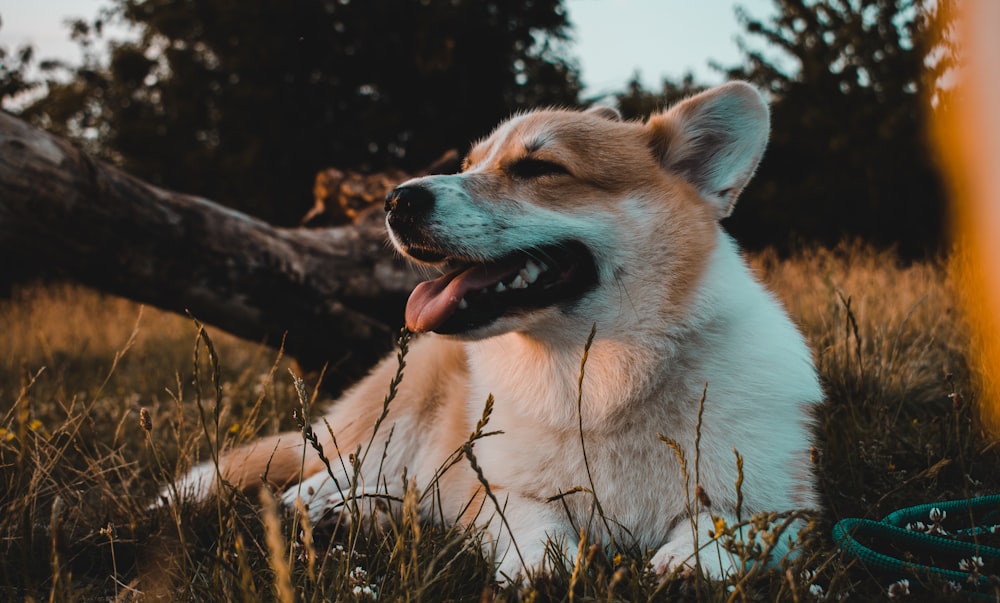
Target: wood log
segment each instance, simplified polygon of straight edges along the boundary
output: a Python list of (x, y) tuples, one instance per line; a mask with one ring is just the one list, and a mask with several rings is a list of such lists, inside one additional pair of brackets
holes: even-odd
[(0, 111), (0, 271), (25, 275), (61, 276), (104, 291), (175, 312), (189, 312), (198, 319), (240, 337), (278, 347), (284, 339), (284, 350), (309, 368), (329, 363), (343, 379), (355, 378), (388, 350), (402, 322), (402, 305), (419, 278), (387, 247), (381, 208), (374, 208), (352, 225), (320, 229), (276, 227), (203, 198), (161, 189), (85, 154), (64, 141)]

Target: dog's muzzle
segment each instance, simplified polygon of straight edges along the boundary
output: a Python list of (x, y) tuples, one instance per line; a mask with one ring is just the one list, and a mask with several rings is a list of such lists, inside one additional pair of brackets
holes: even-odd
[(436, 199), (432, 190), (420, 184), (408, 184), (396, 188), (387, 195), (385, 204), (386, 220), (392, 240), (399, 250), (413, 260), (440, 265), (443, 274), (418, 285), (410, 295), (405, 312), (406, 325), (413, 332), (433, 331), (444, 334), (466, 333), (489, 324), (505, 315), (525, 313), (558, 304), (571, 303), (597, 284), (596, 267), (592, 256), (582, 243), (566, 240), (485, 257), (472, 258), (457, 252), (447, 242), (432, 233), (429, 226)]
[(409, 185), (395, 188), (387, 194), (384, 208), (387, 213), (388, 224), (394, 229), (410, 227), (427, 216), (433, 207), (435, 202), (434, 194), (425, 187), (417, 185)]
[(440, 245), (427, 231), (427, 221), (435, 206), (435, 194), (429, 189), (420, 185), (404, 185), (394, 189), (387, 194), (385, 203), (386, 221), (394, 242), (400, 250), (416, 261), (428, 263), (439, 263), (447, 257), (441, 252)]

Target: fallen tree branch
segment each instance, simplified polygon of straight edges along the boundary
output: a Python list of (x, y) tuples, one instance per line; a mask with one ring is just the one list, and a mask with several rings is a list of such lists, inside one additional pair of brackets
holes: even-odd
[(0, 111), (0, 258), (20, 275), (62, 276), (91, 287), (179, 313), (188, 311), (200, 320), (240, 337), (277, 347), (285, 336), (285, 351), (309, 367), (328, 362), (347, 378), (357, 376), (388, 350), (401, 321), (403, 301), (418, 279), (386, 246), (381, 211), (369, 212), (353, 225), (322, 229), (280, 228), (204, 199), (157, 188), (77, 150), (68, 143)]

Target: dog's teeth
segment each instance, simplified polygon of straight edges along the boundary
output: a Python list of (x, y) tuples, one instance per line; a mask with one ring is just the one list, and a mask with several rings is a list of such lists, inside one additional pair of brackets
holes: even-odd
[(468, 308), (469, 305), (465, 298), (463, 297), (460, 301), (458, 305), (459, 310), (464, 310)]
[(519, 271), (519, 275), (523, 278), (526, 283), (533, 284), (539, 275), (543, 270), (530, 259), (525, 262), (525, 267)]
[(507, 288), (502, 282), (498, 282), (495, 288), (495, 292), (500, 293), (506, 290)]
[(510, 286), (511, 289), (522, 289), (527, 287), (527, 282), (526, 284), (522, 276), (518, 274), (511, 283)]

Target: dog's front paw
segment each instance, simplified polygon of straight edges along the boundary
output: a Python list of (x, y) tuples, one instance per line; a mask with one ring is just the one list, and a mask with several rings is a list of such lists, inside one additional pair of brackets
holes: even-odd
[(545, 541), (528, 541), (521, 544), (520, 548), (512, 546), (508, 539), (504, 539), (497, 549), (497, 543), (493, 544), (496, 557), (495, 579), (501, 584), (523, 585), (538, 575), (548, 573), (552, 569), (547, 562), (552, 560), (547, 557), (549, 543)]
[(284, 491), (281, 498), (284, 505), (290, 509), (304, 508), (311, 524), (315, 526), (321, 522), (326, 523), (332, 521), (340, 526), (346, 518), (344, 494), (335, 482), (325, 472), (310, 477)]
[(217, 470), (215, 465), (209, 461), (192, 467), (181, 479), (162, 487), (156, 499), (149, 505), (149, 509), (175, 504), (182, 500), (197, 502), (206, 500), (215, 492), (218, 480)]
[[(738, 564), (731, 553), (724, 548), (720, 542), (709, 535), (707, 530), (700, 531), (701, 539), (695, 536), (690, 525), (679, 525), (672, 531), (670, 540), (658, 549), (650, 562), (655, 572), (664, 578), (676, 575), (687, 578), (699, 574), (714, 580), (719, 580), (735, 572)], [(708, 516), (699, 516), (699, 521), (704, 521)]]
[(495, 578), (498, 584), (503, 585), (523, 585), (527, 580), (527, 574), (526, 569), (517, 555), (508, 555), (498, 561), (495, 568)]
[(693, 549), (686, 543), (678, 543), (674, 541), (666, 544), (659, 548), (651, 560), (651, 564), (655, 573), (663, 578), (675, 575), (689, 577), (694, 574), (696, 564)]
[(402, 494), (384, 490), (372, 490), (364, 488), (350, 489), (349, 484), (336, 481), (325, 472), (310, 477), (298, 484), (287, 489), (282, 496), (282, 502), (287, 508), (304, 510), (312, 526), (337, 531), (358, 527), (362, 530), (366, 530), (370, 527), (383, 527), (388, 516), (399, 510), (395, 502), (402, 499)]
[(732, 555), (721, 547), (718, 542), (713, 541), (696, 551), (696, 544), (689, 538), (680, 538), (669, 542), (660, 547), (651, 559), (651, 564), (654, 571), (663, 578), (670, 577), (676, 575), (687, 578), (700, 574), (711, 579), (721, 579), (734, 572), (736, 568), (732, 560)]

